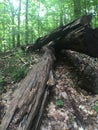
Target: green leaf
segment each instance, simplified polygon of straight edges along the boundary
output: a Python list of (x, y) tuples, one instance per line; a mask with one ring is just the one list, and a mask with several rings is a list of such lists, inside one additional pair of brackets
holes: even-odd
[(97, 103), (92, 107), (97, 113), (98, 111), (98, 104)]
[(63, 101), (61, 99), (57, 99), (56, 103), (56, 107), (62, 107), (63, 105)]

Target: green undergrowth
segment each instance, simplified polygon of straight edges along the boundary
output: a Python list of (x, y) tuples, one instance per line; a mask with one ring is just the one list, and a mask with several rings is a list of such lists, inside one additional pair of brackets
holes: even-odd
[(4, 82), (4, 78), (1, 74), (0, 76), (0, 92), (1, 94), (4, 90), (3, 86)]
[(29, 67), (30, 69), (35, 62), (34, 59), (34, 55), (29, 53), (30, 54), (27, 54), (20, 49), (17, 49), (16, 51), (2, 55), (1, 57), (0, 55), (0, 92), (1, 94), (4, 90), (5, 86), (15, 84), (13, 83), (19, 82), (26, 76), (29, 69)]

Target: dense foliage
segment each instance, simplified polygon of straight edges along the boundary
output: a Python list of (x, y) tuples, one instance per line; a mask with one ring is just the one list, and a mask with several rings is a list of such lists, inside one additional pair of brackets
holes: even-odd
[(0, 3), (0, 51), (4, 51), (11, 48), (22, 45), (30, 43), (33, 43), (37, 38), (46, 34), (53, 30), (55, 28), (69, 22), (75, 18), (85, 14), (92, 13), (93, 17), (92, 25), (93, 27), (97, 27), (98, 25), (98, 1), (92, 0), (47, 0), (21, 0), (1, 0)]

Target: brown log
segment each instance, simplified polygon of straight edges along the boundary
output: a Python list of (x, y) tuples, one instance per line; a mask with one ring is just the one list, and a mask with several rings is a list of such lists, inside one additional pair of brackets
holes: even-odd
[(94, 64), (92, 64), (91, 60), (84, 60), (88, 57), (86, 55), (84, 59), (80, 54), (75, 52), (67, 51), (66, 54), (67, 57), (70, 62), (76, 67), (78, 71), (77, 72), (79, 80), (79, 85), (78, 83), (79, 87), (80, 87), (88, 92), (92, 93), (93, 94), (98, 94), (98, 68), (94, 66), (96, 65)]
[[(38, 130), (40, 124), (41, 118), (45, 103), (48, 93), (48, 87), (54, 85), (52, 70), (54, 59), (54, 57), (53, 50), (46, 47), (44, 47), (45, 54), (44, 55), (39, 63), (35, 65), (34, 66), (23, 81), (21, 81), (17, 89), (14, 93), (13, 95), (13, 99), (11, 102), (10, 106), (3, 119), (0, 128), (0, 130)], [(84, 53), (92, 56), (97, 57), (98, 56), (97, 49), (98, 51), (97, 45), (98, 41), (98, 37), (96, 34), (98, 33), (98, 29), (92, 29), (88, 26), (90, 26), (91, 17), (89, 14), (88, 16), (84, 16), (72, 22), (67, 25), (57, 28), (55, 31), (50, 34), (38, 39), (34, 45), (27, 49), (29, 50), (33, 50), (40, 49), (47, 44), (48, 47), (53, 47), (55, 51), (59, 51), (63, 49), (69, 49)], [(82, 81), (85, 82), (84, 87), (87, 91), (91, 91), (94, 93), (98, 92), (98, 73), (96, 69), (94, 74), (93, 67), (88, 65), (84, 67), (84, 70), (82, 70), (82, 75), (86, 78)], [(77, 64), (80, 59), (74, 56), (74, 60), (70, 60), (73, 62), (77, 60)], [(68, 54), (69, 57), (73, 57), (69, 54)], [(87, 78), (89, 73), (89, 79)]]
[[(21, 81), (18, 87), (14, 93), (13, 96), (13, 100), (12, 100), (8, 110), (5, 115), (2, 121), (2, 123), (0, 127), (0, 130), (37, 130), (38, 126), (39, 126), (40, 118), (41, 118), (45, 102), (48, 92), (47, 86), (52, 85), (50, 84), (54, 85), (53, 80), (53, 76), (50, 78), (52, 74), (52, 69), (54, 58), (53, 52), (47, 48), (44, 48), (45, 52), (45, 53), (40, 62), (33, 67), (23, 81)], [(36, 118), (38, 113), (38, 118)]]

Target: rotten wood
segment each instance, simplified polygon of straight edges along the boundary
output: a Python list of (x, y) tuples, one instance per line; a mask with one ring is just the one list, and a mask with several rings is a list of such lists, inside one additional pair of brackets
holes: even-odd
[(49, 34), (50, 35), (46, 35), (43, 37), (41, 37), (36, 40), (35, 44), (32, 45), (28, 47), (28, 51), (33, 51), (39, 49), (41, 49), (44, 45), (49, 44), (50, 46), (51, 43), (49, 42), (53, 41), (55, 44), (58, 40), (59, 42), (63, 37), (67, 37), (65, 36), (74, 30), (81, 27), (85, 25), (90, 26), (91, 18), (92, 20), (92, 15), (85, 15), (87, 16), (83, 16), (77, 19), (66, 25), (62, 26), (59, 27)]
[[(38, 64), (35, 64), (33, 68), (30, 71), (23, 81), (21, 81), (18, 87), (14, 93), (13, 96), (13, 100), (12, 100), (8, 110), (5, 115), (3, 119), (2, 123), (0, 127), (0, 130), (37, 130), (37, 129), (39, 125), (40, 119), (42, 115), (42, 110), (43, 112), (44, 106), (43, 108), (47, 95), (47, 83), (48, 81), (48, 86), (51, 85), (50, 80), (52, 83), (52, 80), (50, 78), (52, 73), (51, 73), (54, 60), (54, 56), (52, 50), (47, 49), (49, 48), (44, 48), (45, 53), (41, 60)], [(39, 120), (35, 120), (37, 113), (40, 114), (40, 115), (38, 119)], [(38, 109), (42, 108), (41, 109), (41, 110)], [(43, 100), (44, 97), (44, 102)], [(35, 129), (34, 127), (35, 125)]]
[(75, 52), (69, 51), (67, 51), (66, 54), (67, 57), (70, 62), (76, 67), (78, 71), (77, 72), (79, 80), (79, 87), (80, 87), (88, 92), (92, 93), (93, 94), (98, 94), (98, 68), (93, 64), (92, 63), (90, 60), (86, 61), (85, 58), (84, 58), (80, 55), (78, 55), (80, 54)]
[(53, 48), (54, 48), (57, 53), (61, 50), (64, 49), (69, 49), (75, 51), (77, 51), (81, 53), (85, 53), (86, 54), (94, 57), (98, 57), (98, 52), (97, 54), (98, 46), (98, 28), (94, 29), (93, 30), (90, 26), (90, 24), (92, 17), (91, 15), (85, 15), (87, 16), (83, 16), (66, 25), (60, 27), (56, 29), (48, 35), (45, 36), (37, 39), (35, 43), (36, 44), (31, 45), (27, 47), (27, 51), (34, 51), (38, 49), (40, 49), (45, 45), (49, 46)]
[(92, 18), (92, 15), (85, 15), (87, 16), (83, 16), (66, 25), (59, 27), (52, 32), (50, 34), (43, 37), (37, 39), (35, 43), (36, 44), (31, 45), (27, 47), (27, 51), (34, 51), (38, 49), (40, 49), (45, 45), (50, 46), (55, 49), (56, 53), (57, 52), (63, 49), (68, 49), (80, 52), (94, 57), (98, 57), (98, 52), (97, 54), (98, 46), (98, 29), (93, 29), (90, 27), (90, 23)]
[[(88, 15), (79, 18), (72, 22), (68, 24), (58, 28), (54, 31), (48, 35), (45, 36), (38, 39), (37, 40), (34, 45), (29, 46), (27, 50), (32, 51), (43, 48), (44, 52), (45, 52), (44, 55), (39, 63), (33, 66), (33, 67), (24, 80), (20, 82), (18, 87), (16, 91), (14, 92), (13, 96), (13, 100), (12, 100), (8, 110), (5, 115), (2, 121), (2, 123), (0, 127), (0, 130), (38, 130), (40, 125), (42, 115), (45, 104), (48, 94), (48, 90), (49, 86), (53, 86), (55, 84), (53, 78), (53, 72), (52, 74), (54, 61), (55, 59), (54, 52), (58, 52), (57, 53), (63, 49), (69, 49), (87, 54), (91, 56), (98, 57), (98, 52), (97, 54), (98, 47), (97, 42), (98, 44), (98, 29), (94, 29), (90, 28), (91, 16), (92, 15)], [(93, 66), (89, 66), (89, 64), (86, 64), (81, 72), (84, 78), (83, 83), (83, 87), (88, 91), (90, 91), (94, 93), (98, 93), (98, 72)], [(76, 61), (76, 64), (81, 66), (81, 64), (77, 64), (77, 63), (81, 63), (80, 62), (84, 64), (85, 63), (79, 59), (81, 58), (77, 58), (75, 55), (68, 53), (68, 56), (72, 62)]]

